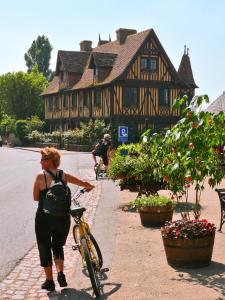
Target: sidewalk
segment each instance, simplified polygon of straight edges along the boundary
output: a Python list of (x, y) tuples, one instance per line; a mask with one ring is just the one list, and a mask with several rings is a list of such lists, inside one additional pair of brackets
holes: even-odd
[[(104, 267), (109, 267), (110, 271), (102, 282), (104, 294), (100, 299), (131, 300), (171, 300), (175, 298), (186, 300), (225, 300), (225, 226), (222, 233), (216, 233), (212, 263), (208, 268), (194, 269), (173, 269), (167, 263), (159, 228), (142, 228), (138, 213), (126, 212), (122, 211), (120, 207), (134, 199), (137, 194), (126, 191), (121, 192), (113, 181), (102, 180), (97, 182), (95, 192), (87, 194), (84, 205), (89, 207), (88, 215), (89, 221), (93, 224), (92, 230), (102, 250), (104, 261)], [(73, 243), (71, 233), (66, 248), (65, 272), (69, 283), (68, 288), (60, 289), (57, 284), (55, 293), (47, 293), (39, 288), (44, 279), (39, 263), (37, 248), (32, 249), (15, 269), (0, 285), (0, 299), (27, 299), (31, 300), (46, 299), (88, 300), (93, 299), (90, 281), (82, 273), (79, 255), (70, 249)], [(202, 195), (202, 218), (206, 218), (215, 223), (218, 228), (220, 215), (219, 199), (217, 193), (207, 186)], [(179, 214), (175, 214), (173, 219), (180, 219)], [(225, 180), (221, 186), (225, 187)]]

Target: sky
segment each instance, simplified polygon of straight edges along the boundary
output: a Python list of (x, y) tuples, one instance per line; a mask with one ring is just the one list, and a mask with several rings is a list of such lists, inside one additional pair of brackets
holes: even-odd
[(14, 0), (0, 1), (0, 75), (10, 72), (27, 71), (24, 55), (38, 35), (46, 35), (53, 47), (50, 69), (55, 69), (58, 50), (79, 50), (79, 42), (86, 39), (93, 41), (93, 48), (97, 45), (99, 33), (102, 39), (108, 39), (110, 33), (112, 41), (116, 39), (115, 31), (119, 28), (126, 28), (135, 29), (139, 32), (147, 29), (153, 28), (177, 71), (184, 51), (184, 44), (188, 47), (195, 82), (199, 87), (196, 91), (197, 95), (207, 94), (212, 102), (225, 91), (225, 0), (151, 0), (114, 0), (110, 1), (94, 0), (37, 0), (22, 0), (18, 1)]

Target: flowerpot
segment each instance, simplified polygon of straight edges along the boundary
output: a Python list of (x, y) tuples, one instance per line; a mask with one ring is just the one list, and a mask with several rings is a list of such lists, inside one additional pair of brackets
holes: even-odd
[(214, 231), (213, 235), (195, 239), (171, 239), (163, 237), (163, 241), (167, 259), (168, 264), (174, 267), (189, 268), (193, 268), (204, 267), (208, 266), (211, 262), (212, 252), (214, 243), (215, 233)]
[(139, 211), (141, 222), (142, 225), (147, 227), (162, 226), (164, 225), (166, 221), (171, 221), (172, 219), (173, 214), (172, 205), (167, 205), (163, 206), (157, 206), (145, 207), (141, 207), (140, 206)]

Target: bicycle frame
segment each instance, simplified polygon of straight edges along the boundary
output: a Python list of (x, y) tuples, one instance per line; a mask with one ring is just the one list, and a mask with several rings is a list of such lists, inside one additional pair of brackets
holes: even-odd
[(73, 234), (74, 240), (76, 244), (71, 248), (74, 250), (79, 250), (82, 258), (82, 265), (88, 272), (89, 276), (92, 286), (94, 294), (99, 297), (103, 291), (100, 280), (103, 279), (103, 274), (110, 270), (107, 268), (102, 268), (103, 264), (103, 258), (99, 247), (97, 242), (91, 232), (89, 224), (85, 220), (82, 213), (86, 210), (84, 207), (80, 207), (80, 203), (76, 200), (83, 194), (85, 190), (81, 190), (79, 194), (75, 197), (71, 199), (75, 207), (71, 208), (70, 213), (76, 223), (73, 227)]
[[(93, 249), (93, 244), (90, 238), (90, 235), (91, 233), (89, 224), (84, 220), (83, 213), (85, 210), (85, 208), (79, 208), (81, 209), (80, 214), (76, 215), (78, 216), (73, 216), (73, 218), (75, 222), (79, 227), (79, 241), (80, 239), (80, 242), (83, 237), (86, 241), (88, 246), (88, 248), (91, 254), (91, 258), (93, 262), (95, 267), (99, 270), (100, 270), (100, 267), (97, 262), (98, 262), (95, 252)], [(84, 253), (80, 243), (78, 246), (82, 257), (82, 264), (83, 268), (85, 266), (85, 262)], [(76, 198), (72, 199), (72, 201), (75, 205), (79, 207), (80, 205), (78, 201), (77, 200), (80, 196), (80, 195), (84, 193), (85, 192), (81, 190), (80, 194), (78, 194)]]

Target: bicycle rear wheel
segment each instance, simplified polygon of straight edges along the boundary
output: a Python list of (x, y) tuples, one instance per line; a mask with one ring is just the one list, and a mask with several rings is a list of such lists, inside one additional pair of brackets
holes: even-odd
[(86, 263), (87, 268), (92, 286), (94, 292), (96, 296), (96, 297), (100, 297), (100, 282), (95, 265), (92, 260), (90, 254), (86, 239), (82, 237), (81, 241), (81, 245), (83, 249), (84, 256)]
[[(99, 269), (101, 269), (103, 265), (103, 259), (102, 254), (97, 242), (92, 234), (89, 231), (88, 235), (92, 244), (93, 247), (92, 247), (91, 256), (93, 260), (93, 256), (95, 256), (96, 257), (98, 261)], [(75, 243), (79, 245), (80, 243), (80, 238), (79, 225), (74, 225), (73, 230), (73, 235)], [(79, 253), (80, 251), (80, 246), (79, 248)], [(93, 254), (92, 252), (93, 250), (94, 252)]]

